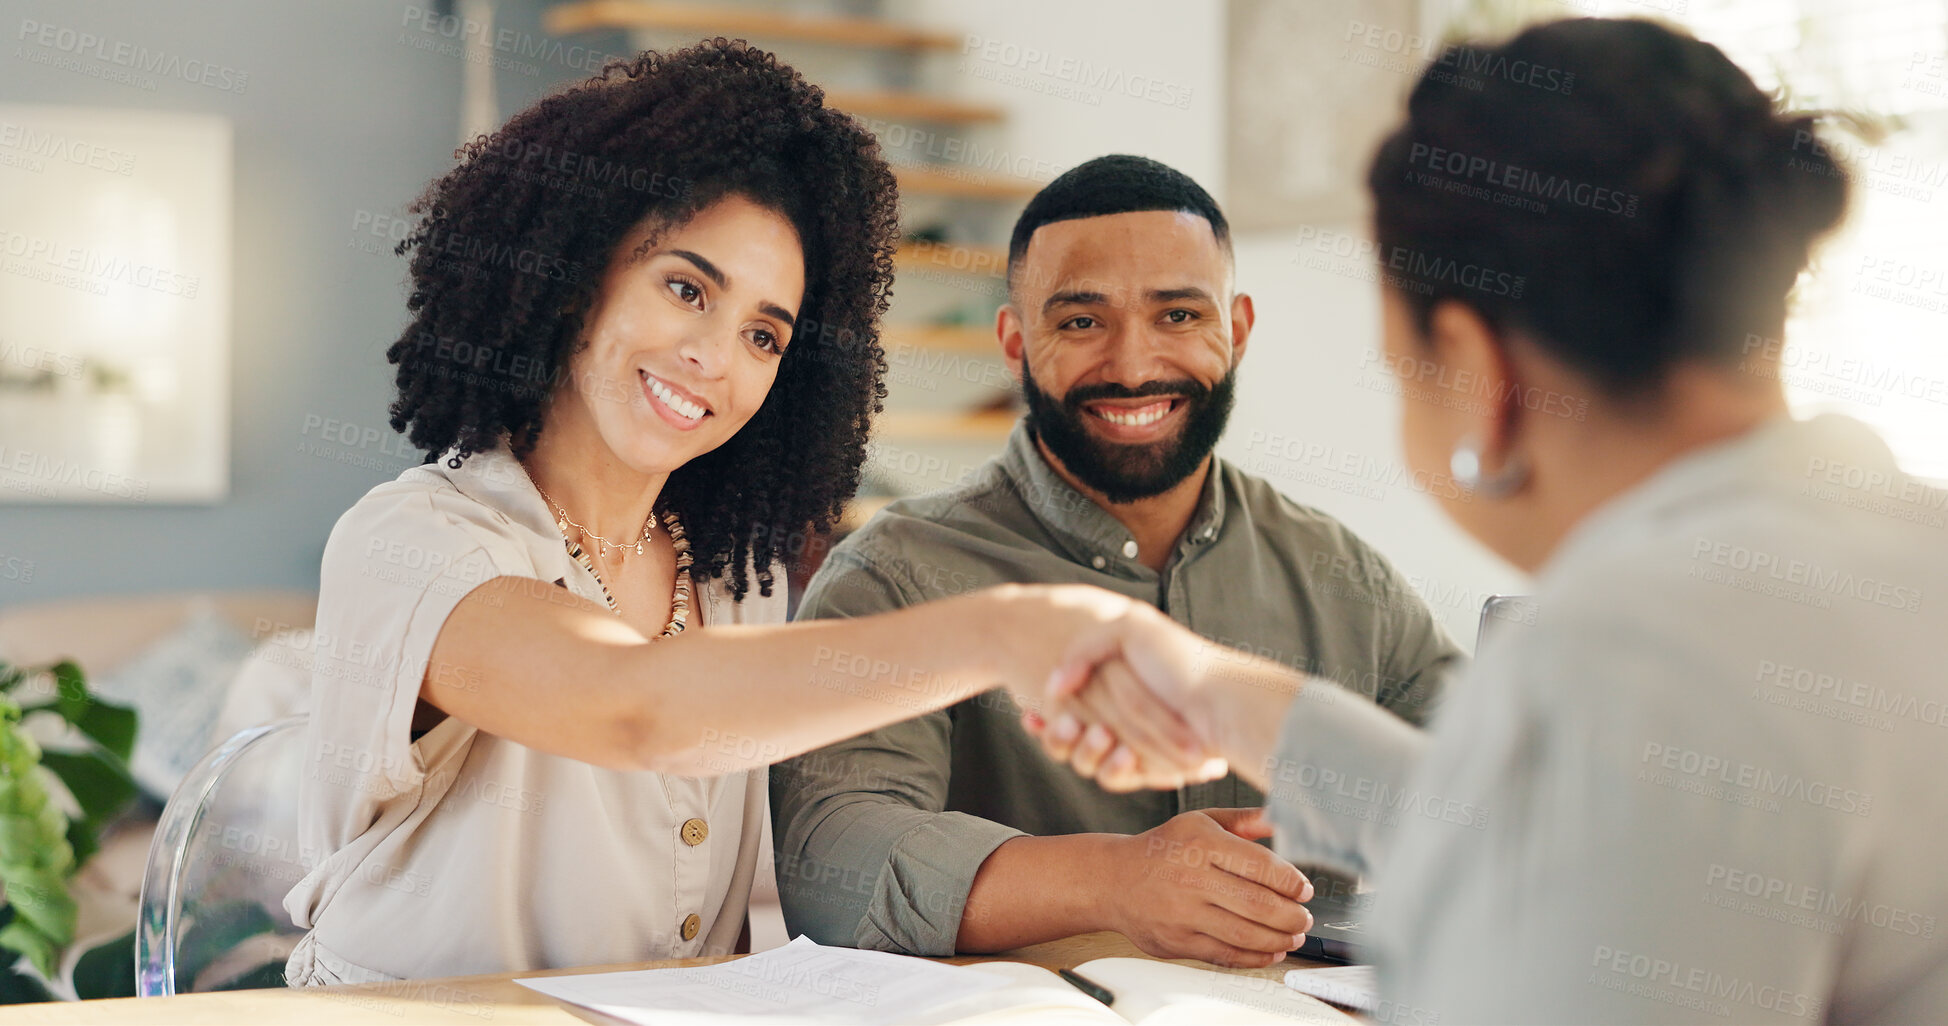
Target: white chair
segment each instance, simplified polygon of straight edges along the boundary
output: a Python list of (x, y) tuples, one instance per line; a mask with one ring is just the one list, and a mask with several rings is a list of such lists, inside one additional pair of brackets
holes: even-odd
[(284, 986), (283, 965), (301, 935), (282, 906), (283, 897), (312, 866), (297, 842), (297, 802), (304, 765), (304, 717), (300, 715), (240, 731), (205, 756), (184, 779), (166, 805), (151, 844), (141, 892), (135, 958), (137, 995), (166, 996), (182, 992)]

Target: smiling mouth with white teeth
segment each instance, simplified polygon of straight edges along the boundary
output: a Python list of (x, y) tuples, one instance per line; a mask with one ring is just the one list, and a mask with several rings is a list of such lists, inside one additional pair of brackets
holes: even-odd
[(1130, 427), (1141, 427), (1154, 423), (1170, 413), (1180, 401), (1173, 398), (1147, 404), (1142, 406), (1125, 408), (1102, 406), (1090, 406), (1089, 413), (1109, 423)]
[(639, 371), (644, 380), (651, 395), (670, 410), (685, 420), (699, 420), (712, 411), (706, 407), (691, 401), (678, 394), (659, 379), (644, 372)]

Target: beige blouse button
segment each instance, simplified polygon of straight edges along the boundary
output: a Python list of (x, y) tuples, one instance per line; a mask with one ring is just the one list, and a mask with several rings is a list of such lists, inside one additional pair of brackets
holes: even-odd
[(700, 917), (693, 912), (683, 920), (681, 927), (682, 940), (689, 941), (695, 938), (700, 928)]
[(680, 834), (685, 844), (693, 847), (699, 845), (708, 837), (709, 831), (707, 823), (702, 818), (691, 818), (682, 824)]
[(1124, 556), (1128, 558), (1134, 558), (1138, 555), (1139, 549), (1137, 542), (1132, 539), (1125, 542), (1121, 550)]

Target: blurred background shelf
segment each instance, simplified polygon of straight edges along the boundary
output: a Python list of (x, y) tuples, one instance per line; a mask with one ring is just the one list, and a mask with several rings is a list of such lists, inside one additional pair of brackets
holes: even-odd
[(898, 271), (921, 270), (962, 274), (1000, 279), (1005, 276), (1007, 253), (1003, 247), (909, 241), (900, 246), (895, 255), (895, 266)]
[(921, 93), (888, 90), (844, 91), (834, 90), (827, 93), (828, 106), (862, 117), (912, 120), (946, 124), (990, 124), (1002, 122), (1007, 114), (998, 106), (960, 102)]
[(989, 325), (944, 325), (888, 323), (882, 327), (882, 344), (889, 352), (898, 346), (904, 345), (933, 350), (999, 356), (999, 344), (993, 328)]
[(880, 439), (898, 439), (905, 442), (926, 441), (962, 442), (971, 441), (992, 441), (997, 449), (1011, 431), (1019, 416), (1013, 409), (951, 412), (887, 410), (876, 420), (874, 436)]
[(560, 35), (599, 30), (645, 30), (752, 38), (755, 42), (770, 39), (903, 51), (949, 51), (961, 45), (960, 36), (910, 27), (879, 19), (805, 15), (725, 6), (652, 2), (645, 0), (580, 0), (556, 5), (546, 13), (543, 23), (549, 32)]
[(1044, 184), (1017, 178), (996, 176), (949, 166), (907, 165), (894, 168), (902, 195), (930, 195), (966, 199), (1024, 201), (1036, 194)]

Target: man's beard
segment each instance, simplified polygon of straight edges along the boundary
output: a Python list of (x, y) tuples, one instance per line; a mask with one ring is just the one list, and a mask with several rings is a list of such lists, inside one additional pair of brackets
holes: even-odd
[[(1111, 383), (1076, 386), (1060, 402), (1037, 386), (1024, 360), (1022, 367), (1023, 389), (1027, 404), (1026, 425), (1072, 475), (1113, 504), (1123, 504), (1159, 495), (1185, 480), (1200, 467), (1223, 433), (1234, 402), (1235, 369), (1229, 371), (1211, 388), (1189, 379), (1147, 382), (1134, 390)], [(1175, 437), (1144, 444), (1127, 444), (1104, 440), (1092, 434), (1084, 421), (1084, 403), (1102, 399), (1132, 399), (1154, 396), (1182, 397), (1186, 421)]]

